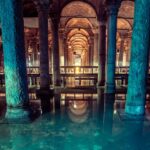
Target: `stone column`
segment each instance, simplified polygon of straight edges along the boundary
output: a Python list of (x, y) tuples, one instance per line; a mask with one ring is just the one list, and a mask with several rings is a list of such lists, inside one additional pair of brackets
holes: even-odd
[(60, 54), (59, 52), (60, 56), (60, 66), (64, 66), (64, 47), (63, 34), (63, 30), (59, 30), (59, 35), (58, 33), (59, 37), (59, 42), (58, 40), (59, 44), (59, 50)]
[(26, 63), (27, 67), (28, 65), (28, 53), (29, 41), (27, 37), (25, 35), (25, 51)]
[(37, 48), (36, 41), (33, 40), (31, 44), (32, 50), (33, 50), (32, 53), (32, 57), (33, 61), (32, 65), (35, 66), (37, 66), (37, 57), (38, 59), (37, 54), (38, 56)]
[(119, 66), (123, 66), (123, 62), (124, 58), (123, 60), (125, 52), (125, 51), (124, 47), (126, 34), (123, 30), (120, 34), (121, 41), (120, 42), (120, 50), (119, 55), (118, 64)]
[(2, 59), (3, 55), (2, 44), (0, 40), (0, 73), (3, 65), (2, 64), (3, 57)]
[[(52, 62), (53, 58), (52, 53), (52, 46), (50, 46), (49, 49), (49, 61), (50, 59), (49, 64), (50, 68), (49, 66), (50, 70), (50, 74), (52, 74), (52, 66), (53, 66)], [(52, 81), (52, 80), (51, 79), (51, 81)], [(52, 84), (52, 83), (51, 82), (51, 84)]]
[(98, 66), (98, 31), (96, 29), (95, 33), (96, 32), (94, 35), (94, 54), (93, 59), (94, 57), (93, 64), (94, 66)]
[(48, 47), (48, 16), (49, 10), (50, 0), (45, 1), (39, 0), (34, 0), (34, 2), (36, 5), (38, 13), (39, 23), (39, 43), (40, 59), (40, 89), (43, 90), (49, 90), (50, 81), (49, 70), (49, 64)]
[(93, 46), (93, 41), (92, 43), (93, 37), (91, 37), (91, 40), (89, 44), (89, 66), (92, 66), (93, 64), (93, 48), (92, 50)]
[(2, 29), (3, 46), (4, 52), (4, 59), (5, 77), (6, 93), (7, 109), (6, 118), (21, 118), (27, 115), (27, 111), (25, 111), (26, 106), (28, 105), (28, 94), (27, 73), (26, 69), (25, 50), (24, 37), (23, 16), (22, 11), (23, 9), (22, 4), (22, 0), (17, 1), (15, 0), (5, 0), (1, 1), (1, 9), (2, 15), (1, 13)]
[(53, 85), (56, 86), (60, 86), (61, 81), (60, 76), (60, 62), (59, 47), (58, 32), (58, 28), (59, 28), (58, 26), (59, 22), (57, 17), (56, 16), (52, 16), (54, 17), (51, 17), (52, 23), (53, 39), (53, 47), (52, 51), (53, 55)]
[(67, 41), (66, 43), (67, 39), (65, 35), (63, 42), (64, 40), (64, 66), (67, 66), (68, 64), (68, 52)]
[(106, 53), (106, 26), (105, 22), (106, 24), (105, 20), (100, 20), (99, 33), (100, 34), (99, 37), (100, 43), (99, 43), (98, 58), (98, 86), (104, 86), (105, 84), (105, 69)]
[(121, 38), (121, 42), (119, 56), (119, 63), (118, 61), (119, 66), (123, 66), (123, 62), (124, 48), (124, 40), (125, 39)]
[(150, 1), (148, 0), (136, 0), (135, 3), (134, 23), (133, 30), (132, 38), (131, 55), (130, 62), (129, 75), (128, 86), (126, 103), (125, 110), (126, 113), (132, 115), (143, 115), (145, 112), (146, 91), (146, 86), (148, 67), (149, 48), (150, 42)]
[(103, 130), (104, 134), (108, 135), (106, 136), (110, 136), (112, 135), (113, 121), (114, 104), (115, 98), (115, 94), (105, 94), (104, 97), (104, 111), (103, 126)]
[(115, 72), (116, 56), (116, 40), (117, 24), (117, 18), (118, 6), (114, 4), (113, 4), (109, 6), (108, 7), (108, 40), (107, 57), (107, 61), (106, 78), (106, 83), (105, 87), (106, 85), (105, 92), (108, 93), (114, 93), (115, 91)]

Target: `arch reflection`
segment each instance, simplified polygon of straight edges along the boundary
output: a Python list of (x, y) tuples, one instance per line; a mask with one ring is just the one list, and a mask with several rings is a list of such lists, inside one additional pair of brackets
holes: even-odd
[(89, 113), (88, 107), (89, 105), (88, 101), (84, 101), (80, 100), (82, 101), (70, 101), (69, 104), (68, 113), (69, 117), (71, 120), (72, 121), (76, 123), (82, 123), (86, 121), (88, 119)]

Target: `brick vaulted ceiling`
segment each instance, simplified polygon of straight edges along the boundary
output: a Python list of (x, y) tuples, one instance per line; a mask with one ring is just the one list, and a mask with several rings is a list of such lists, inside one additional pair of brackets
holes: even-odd
[[(109, 5), (111, 1), (114, 3), (121, 0), (52, 0), (52, 3), (51, 3), (49, 12), (50, 16), (54, 13), (58, 16), (60, 17), (60, 21), (59, 26), (63, 33), (65, 33), (67, 37), (66, 36), (68, 43), (68, 47), (72, 47), (72, 51), (76, 52), (76, 53), (80, 54), (89, 48), (90, 43), (92, 42), (92, 38), (91, 37), (95, 34), (93, 33), (98, 32), (99, 22), (98, 24), (99, 16), (99, 15), (104, 13), (100, 13), (105, 10), (107, 4)], [(118, 32), (117, 36), (118, 35), (123, 32), (131, 33), (132, 31), (133, 22), (134, 6), (134, 2), (131, 0), (123, 0), (121, 4), (118, 14), (118, 20), (117, 24)], [(33, 2), (33, 0), (23, 0), (23, 8), (25, 27), (34, 28), (38, 28), (38, 24), (37, 11), (35, 6)], [(50, 26), (50, 20), (49, 22), (49, 32), (51, 33), (52, 32)], [(105, 4), (105, 7), (101, 7), (101, 6)], [(50, 36), (52, 40), (51, 34), (50, 35)]]

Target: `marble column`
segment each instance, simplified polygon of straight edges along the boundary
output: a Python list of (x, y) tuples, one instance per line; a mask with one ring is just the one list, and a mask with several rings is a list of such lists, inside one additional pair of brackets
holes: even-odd
[(33, 55), (34, 61), (33, 62), (33, 66), (37, 66), (38, 56), (37, 45), (36, 41), (33, 41), (32, 43)]
[(98, 40), (98, 31), (96, 29), (95, 33), (96, 32), (94, 35), (94, 47), (93, 45), (94, 49), (93, 62), (94, 67), (95, 66), (98, 66), (98, 43), (99, 45)]
[(118, 64), (120, 67), (123, 66), (123, 62), (124, 50), (124, 39), (125, 38), (121, 37), (120, 49), (119, 56), (119, 60)]
[(114, 4), (109, 6), (108, 7), (108, 39), (107, 43), (108, 41), (107, 56), (107, 64), (106, 75), (105, 92), (108, 93), (114, 93), (115, 91), (115, 75), (116, 53), (116, 40), (117, 24), (117, 18), (118, 6)]
[(29, 41), (27, 37), (25, 35), (25, 52), (26, 64), (28, 67), (28, 53)]
[(66, 43), (67, 39), (65, 35), (63, 42), (64, 40), (64, 66), (68, 66), (68, 52), (67, 41)]
[(132, 38), (131, 55), (130, 61), (129, 76), (128, 84), (127, 95), (125, 110), (126, 113), (132, 115), (143, 115), (145, 112), (146, 92), (146, 86), (148, 67), (148, 58), (149, 54), (150, 36), (150, 1), (148, 0), (136, 0), (135, 2), (135, 6), (134, 21)]
[(89, 44), (89, 66), (92, 66), (93, 64), (93, 48), (92, 50), (93, 46), (93, 41), (92, 43), (93, 37), (91, 37), (91, 40)]
[(56, 19), (54, 15), (52, 18), (51, 16), (52, 23), (53, 39), (53, 47), (52, 51), (53, 55), (53, 85), (56, 86), (60, 86), (61, 82), (60, 75), (60, 59), (59, 50), (59, 46), (58, 31), (59, 26), (58, 28), (58, 26), (59, 22), (56, 16)]
[(98, 86), (104, 86), (105, 84), (105, 69), (106, 53), (106, 25), (104, 20), (102, 20), (100, 21), (99, 34), (100, 32), (99, 38), (100, 36), (99, 41), (100, 39), (98, 54)]
[(6, 114), (6, 118), (21, 118), (28, 115), (28, 113), (26, 110), (26, 106), (28, 106), (28, 90), (26, 65), (25, 54), (24, 34), (23, 19), (22, 9), (23, 10), (22, 4), (22, 0), (17, 1), (15, 0), (2, 0), (1, 3), (1, 9), (2, 15), (1, 13), (2, 29), (3, 48), (4, 50), (4, 60), (5, 76), (6, 94), (7, 110)]
[(40, 59), (40, 89), (43, 90), (49, 90), (50, 81), (49, 68), (49, 64), (48, 47), (48, 17), (50, 1), (48, 0), (49, 1), (34, 0), (34, 2), (36, 5), (38, 13), (39, 23), (39, 43)]
[(2, 59), (3, 55), (2, 44), (0, 41), (0, 73), (3, 65), (2, 64), (3, 57)]
[(63, 30), (59, 30), (59, 35), (58, 33), (59, 37), (59, 42), (58, 40), (59, 44), (59, 50), (60, 54), (59, 52), (60, 56), (60, 66), (64, 66), (64, 47), (63, 34)]

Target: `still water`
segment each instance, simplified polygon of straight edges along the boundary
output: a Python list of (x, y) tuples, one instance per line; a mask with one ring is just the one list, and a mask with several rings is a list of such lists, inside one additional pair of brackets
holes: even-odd
[[(10, 122), (5, 120), (1, 118), (0, 125), (0, 150), (150, 150), (150, 122), (147, 114), (144, 118), (129, 118), (124, 115), (123, 110), (123, 106), (122, 102), (114, 102), (114, 96), (109, 96), (99, 95), (98, 99), (88, 96), (81, 99), (78, 96), (75, 101), (75, 97), (69, 99), (69, 95), (66, 101), (62, 98), (60, 108), (53, 105), (54, 108), (51, 107), (51, 111), (43, 114), (41, 114), (42, 110), (36, 106), (33, 107), (38, 109), (33, 113), (34, 115), (30, 121), (24, 122)], [(57, 99), (52, 99), (58, 102), (60, 97), (57, 94)]]

